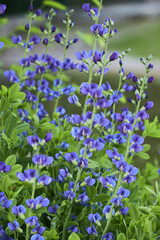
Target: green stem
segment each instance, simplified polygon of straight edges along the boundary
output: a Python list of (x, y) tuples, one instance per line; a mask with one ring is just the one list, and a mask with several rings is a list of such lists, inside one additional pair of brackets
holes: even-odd
[(72, 207), (70, 205), (70, 207), (67, 214), (64, 225), (63, 226), (62, 240), (66, 240), (66, 233), (67, 223), (69, 219), (71, 212)]
[[(142, 83), (140, 90), (140, 100), (139, 100), (136, 108), (135, 115), (138, 113), (140, 107), (141, 99), (141, 95), (142, 97), (145, 82), (146, 76), (145, 76)], [(127, 140), (127, 144), (126, 149), (124, 161), (126, 161), (127, 163), (127, 161), (129, 150), (131, 137), (134, 131), (133, 131), (129, 133), (129, 136)], [(118, 182), (115, 189), (113, 196), (113, 198), (116, 197), (117, 193), (118, 190), (121, 184), (123, 176), (123, 172), (120, 172)], [(108, 221), (107, 222), (106, 226), (103, 232), (102, 236), (106, 234), (107, 231), (111, 221), (112, 215), (114, 204), (112, 204), (111, 207), (111, 209)], [(133, 125), (133, 129), (136, 123), (136, 119), (135, 118)]]
[[(94, 34), (93, 43), (93, 53), (92, 58), (91, 65), (89, 73), (88, 83), (91, 84), (92, 80), (93, 72), (94, 63), (93, 58), (95, 54), (97, 40), (97, 36), (95, 35)], [(101, 0), (99, 8), (97, 17), (95, 23), (98, 24), (98, 23), (100, 12), (102, 8), (102, 4), (103, 0)], [(83, 114), (85, 114), (87, 110), (87, 105), (86, 103), (88, 99), (88, 96), (86, 96), (85, 101), (84, 107)]]
[[(34, 199), (36, 184), (36, 179), (38, 171), (37, 166), (36, 164), (36, 171), (33, 185), (32, 190), (31, 200), (32, 199)], [(24, 239), (29, 240), (30, 235), (29, 232), (29, 224), (26, 224), (26, 238)], [(31, 216), (31, 212), (32, 212), (30, 207), (29, 210), (29, 218)]]
[[(65, 222), (63, 226), (62, 240), (66, 240), (66, 231), (67, 223), (71, 213), (72, 207), (73, 198), (71, 201), (71, 205), (69, 209), (66, 217)], [(80, 178), (82, 171), (82, 169), (78, 169), (78, 171), (76, 179), (74, 186), (73, 192), (76, 194), (77, 188), (77, 184)]]
[[(31, 31), (32, 23), (32, 13), (30, 13), (29, 25), (29, 29), (27, 34), (26, 45), (24, 51), (23, 59), (24, 57), (25, 59), (27, 52), (27, 47), (29, 40)], [(20, 72), (20, 83), (21, 83), (23, 75), (23, 67), (22, 65)]]
[[(102, 236), (106, 234), (109, 226), (112, 218), (112, 214), (114, 206), (114, 204), (112, 204), (111, 207), (111, 209), (109, 217), (106, 225), (104, 230), (102, 234)], [(116, 198), (117, 192), (121, 184), (122, 179), (123, 175), (123, 172), (120, 172), (120, 173), (117, 185), (116, 186), (115, 191), (113, 195), (113, 199), (115, 196)]]
[[(122, 83), (122, 73), (121, 75), (122, 71), (122, 65), (120, 69), (119, 82), (117, 90), (117, 95), (119, 91)], [(112, 124), (111, 133), (109, 134), (113, 135), (114, 131), (114, 125), (115, 127), (114, 123), (114, 119), (112, 119)], [(114, 101), (113, 108), (113, 115), (115, 113), (116, 109), (116, 104)]]
[[(69, 24), (70, 15), (68, 15), (67, 18), (67, 27), (66, 36), (64, 50), (63, 62), (65, 61), (67, 52), (67, 47), (69, 36), (70, 27)], [(60, 87), (62, 82), (63, 70), (62, 68), (60, 72), (60, 78), (59, 76), (60, 82), (57, 89), (58, 93), (60, 91)], [(58, 106), (59, 101), (59, 97), (56, 98), (58, 99), (56, 99), (53, 113), (55, 113)]]

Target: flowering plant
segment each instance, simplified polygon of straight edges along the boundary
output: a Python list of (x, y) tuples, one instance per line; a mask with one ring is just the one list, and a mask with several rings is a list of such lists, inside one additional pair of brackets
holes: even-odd
[[(153, 107), (153, 102), (146, 101), (147, 95), (146, 89), (155, 79), (149, 74), (154, 66), (150, 63), (152, 56), (140, 59), (145, 71), (144, 76), (139, 78), (130, 72), (125, 75), (124, 66), (124, 57), (131, 49), (119, 53), (115, 51), (108, 58), (107, 54), (108, 44), (117, 31), (114, 27), (114, 21), (107, 17), (102, 25), (98, 22), (102, 5), (102, 1), (96, 1), (98, 8), (93, 8), (87, 3), (83, 4), (83, 10), (93, 19), (93, 24), (90, 29), (93, 35), (93, 49), (89, 51), (76, 52), (77, 64), (67, 57), (67, 50), (79, 40), (75, 38), (70, 40), (69, 35), (70, 29), (75, 25), (71, 18), (72, 10), (66, 13), (66, 19), (62, 21), (66, 26), (66, 34), (59, 32), (52, 22), (57, 13), (53, 8), (45, 15), (46, 25), (40, 26), (41, 36), (31, 35), (33, 21), (41, 15), (41, 9), (34, 11), (33, 0), (29, 8), (29, 22), (24, 26), (27, 33), (26, 41), (19, 35), (12, 36), (12, 42), (18, 45), (24, 49), (24, 54), (18, 65), (4, 72), (5, 77), (12, 83), (9, 88), (1, 84), (0, 98), (0, 239), (50, 240), (54, 239), (69, 240), (87, 239), (126, 240), (158, 239), (160, 235), (160, 226), (159, 222), (160, 214), (160, 197), (159, 184), (155, 180), (159, 176), (157, 167), (150, 163), (146, 164), (145, 170), (141, 170), (134, 166), (135, 159), (149, 159), (148, 152), (150, 148), (149, 144), (144, 144), (144, 140), (147, 136), (160, 138), (160, 126), (156, 117), (153, 122), (149, 122), (149, 115), (148, 110)], [(84, 82), (77, 88), (71, 85), (66, 85), (66, 71), (75, 70), (88, 74), (88, 82)], [(110, 66), (115, 61), (119, 61), (119, 79), (117, 89), (113, 90), (109, 81), (104, 81)], [(60, 44), (64, 49), (64, 56), (62, 62), (54, 56), (49, 55), (49, 47), (54, 44)], [(64, 100), (64, 94), (67, 98), (68, 104), (76, 105), (80, 110), (76, 113), (68, 114), (63, 106), (60, 106), (60, 99)], [(38, 44), (43, 44), (45, 49), (43, 56), (29, 53)], [(126, 97), (129, 103), (133, 105), (132, 111), (126, 107), (118, 108)], [(101, 51), (96, 50), (98, 38), (104, 42), (105, 49)], [(48, 113), (45, 107), (45, 102), (54, 102), (53, 111)], [(5, 13), (6, 5), (0, 4), (0, 14)], [(79, 101), (80, 95), (85, 97), (84, 103)], [(93, 81), (98, 78), (98, 84)], [(0, 47), (3, 48), (3, 42)]]

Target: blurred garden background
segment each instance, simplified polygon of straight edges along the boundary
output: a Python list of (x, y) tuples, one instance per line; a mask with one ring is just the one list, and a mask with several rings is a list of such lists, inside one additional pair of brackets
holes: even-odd
[[(150, 101), (154, 101), (154, 108), (150, 112), (152, 121), (157, 114), (160, 121), (160, 100), (159, 96), (160, 88), (160, 46), (159, 42), (160, 36), (160, 0), (103, 0), (103, 8), (100, 17), (100, 22), (103, 23), (106, 18), (110, 17), (115, 20), (115, 27), (118, 31), (109, 44), (108, 56), (114, 51), (120, 52), (129, 48), (132, 50), (127, 56), (124, 64), (126, 74), (132, 72), (137, 76), (143, 76), (144, 72), (144, 66), (139, 62), (140, 57), (146, 57), (150, 54), (153, 54), (153, 58), (152, 62), (155, 67), (151, 73), (155, 78), (155, 80), (148, 91)], [(0, 19), (1, 27), (1, 35), (0, 39), (6, 43), (3, 51), (1, 51), (1, 69), (9, 70), (7, 69), (14, 64), (18, 64), (20, 59), (23, 55), (23, 49), (17, 49), (16, 45), (12, 44), (11, 40), (11, 36), (21, 34), (25, 40), (26, 33), (23, 28), (27, 22), (28, 6), (30, 2), (29, 0), (24, 1), (20, 0), (5, 0), (2, 2), (8, 6), (5, 15)], [(53, 24), (59, 27), (60, 30), (63, 34), (66, 31), (61, 21), (64, 17), (64, 10), (76, 9), (72, 16), (72, 18), (76, 24), (71, 33), (70, 39), (77, 37), (79, 38), (78, 43), (71, 46), (67, 53), (67, 57), (72, 58), (76, 63), (75, 52), (84, 50), (88, 51), (92, 49), (92, 35), (90, 29), (92, 22), (87, 13), (82, 10), (82, 4), (88, 2), (93, 6), (96, 0), (91, 1), (77, 0), (60, 0), (54, 1), (50, 0), (54, 6), (58, 8), (58, 13)], [(33, 0), (35, 8), (39, 8), (43, 9), (43, 16), (39, 17), (39, 21), (34, 22), (34, 30), (37, 35), (40, 34), (39, 26), (43, 25), (43, 17), (49, 8), (47, 5), (48, 0)], [(118, 61), (110, 67), (110, 71), (105, 75), (105, 80), (116, 87), (118, 80), (119, 65), (118, 67)], [(84, 73), (84, 79), (79, 75), (78, 71), (70, 72), (70, 81), (74, 84), (80, 84), (85, 78), (87, 82), (87, 77)], [(56, 45), (56, 47), (53, 46), (50, 50), (51, 55), (62, 60), (63, 58), (63, 51), (62, 47)], [(156, 142), (156, 147), (151, 149), (153, 158), (157, 155), (160, 145), (157, 144), (159, 140), (157, 138), (153, 144)], [(41, 46), (36, 48), (32, 51), (32, 55), (36, 53), (40, 55), (43, 54), (44, 50)], [(3, 76), (3, 70), (1, 70), (1, 83), (7, 82), (6, 81)], [(103, 48), (102, 44), (100, 41), (97, 50), (102, 50)], [(127, 101), (124, 106), (128, 105)], [(73, 107), (71, 111), (75, 111)]]

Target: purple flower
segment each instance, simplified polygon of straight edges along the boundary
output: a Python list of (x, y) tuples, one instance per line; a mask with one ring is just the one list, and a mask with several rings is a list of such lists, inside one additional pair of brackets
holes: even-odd
[[(105, 218), (109, 218), (111, 209), (111, 206), (110, 205), (106, 205), (103, 209), (103, 214), (107, 217)], [(112, 215), (114, 215), (115, 211), (113, 208)]]
[(56, 203), (54, 207), (50, 206), (48, 208), (49, 213), (53, 214), (57, 213), (57, 210), (59, 206), (58, 206)]
[(41, 42), (41, 38), (36, 36), (35, 34), (30, 40), (29, 42), (33, 44), (39, 44)]
[(101, 215), (100, 217), (99, 213), (94, 213), (96, 214), (89, 214), (88, 218), (90, 222), (96, 223), (97, 224), (101, 219)]
[(18, 231), (19, 229), (19, 223), (15, 220), (14, 219), (14, 223), (8, 223), (8, 226), (11, 231)]
[(46, 239), (42, 236), (38, 234), (34, 234), (33, 236), (32, 234), (31, 240), (44, 240)]
[(47, 133), (44, 140), (46, 141), (44, 142), (47, 142), (51, 141), (53, 136), (51, 132), (50, 132), (48, 133)]
[(29, 217), (26, 219), (25, 220), (26, 223), (30, 226), (38, 226), (39, 225), (38, 218), (37, 216), (33, 216)]
[(69, 177), (71, 177), (70, 172), (69, 174), (68, 169), (66, 166), (65, 169), (59, 169), (59, 173), (58, 178), (61, 182), (62, 181), (66, 178)]
[(82, 6), (83, 10), (87, 12), (90, 12), (90, 4), (88, 3), (84, 3)]
[(83, 168), (83, 169), (88, 167), (88, 160), (86, 159), (81, 158), (78, 164), (78, 167)]
[(29, 208), (37, 209), (41, 207), (47, 207), (49, 205), (50, 201), (48, 198), (44, 198), (41, 196), (39, 196), (34, 199), (30, 199), (26, 200), (26, 203)]
[(64, 194), (65, 198), (71, 200), (75, 198), (75, 196), (76, 196), (74, 192), (72, 191), (70, 191), (68, 190), (64, 192)]
[(69, 103), (71, 104), (75, 104), (79, 103), (79, 101), (78, 97), (74, 94), (73, 96), (69, 96), (68, 99)]
[(41, 140), (36, 133), (35, 136), (28, 136), (27, 139), (28, 144), (34, 148), (32, 149), (35, 149), (36, 150), (38, 145), (40, 145), (41, 141)]
[(79, 195), (78, 196), (77, 201), (81, 202), (85, 202), (89, 200), (89, 198), (86, 194), (85, 192)]
[(11, 38), (13, 43), (16, 44), (21, 44), (22, 42), (22, 38), (19, 34), (16, 38), (16, 36), (12, 36), (12, 38)]
[(89, 235), (98, 235), (96, 228), (95, 229), (94, 225), (91, 227), (86, 227), (86, 231), (87, 231)]
[(66, 161), (71, 162), (75, 164), (77, 164), (77, 163), (79, 159), (79, 157), (77, 153), (73, 152), (69, 153), (67, 153), (64, 155), (64, 159), (65, 157)]
[(145, 110), (148, 110), (152, 108), (154, 104), (152, 101), (148, 101), (145, 105), (144, 108), (145, 106)]
[(4, 14), (4, 13), (6, 9), (6, 5), (5, 4), (1, 4), (0, 2), (0, 15)]
[(4, 43), (2, 42), (0, 42), (0, 49), (2, 49), (4, 45)]
[(148, 83), (152, 83), (154, 81), (154, 77), (152, 76), (150, 76), (147, 81)]
[(96, 180), (92, 178), (89, 176), (85, 178), (84, 183), (80, 184), (83, 185), (84, 185), (84, 184), (88, 186), (91, 186), (95, 184)]
[(60, 115), (64, 115), (66, 111), (63, 107), (59, 106), (56, 110), (56, 112)]
[(17, 172), (16, 175), (19, 180), (23, 182), (25, 181), (29, 181), (30, 182), (31, 181), (32, 182), (36, 175), (36, 180), (39, 176), (39, 173), (35, 171), (37, 170), (35, 169), (27, 169), (29, 170), (24, 170), (24, 174), (20, 172)]
[(128, 168), (128, 163), (124, 161), (120, 160), (121, 161), (118, 161), (115, 163), (118, 170), (120, 171), (127, 172)]
[(38, 180), (37, 182), (40, 184), (45, 185), (49, 185), (53, 180), (54, 179), (50, 177), (45, 174), (46, 175), (41, 176)]
[(6, 165), (6, 163), (4, 162), (0, 162), (0, 172), (2, 172), (6, 173), (10, 171), (12, 169), (10, 165)]
[(33, 233), (36, 233), (41, 235), (41, 233), (42, 235), (45, 230), (47, 228), (42, 226), (38, 226), (33, 229), (32, 230)]
[(120, 210), (120, 211), (122, 215), (126, 215), (128, 213), (129, 209), (128, 207), (124, 207), (123, 209), (123, 206)]
[(47, 71), (46, 70), (44, 66), (37, 66), (36, 69), (36, 73), (39, 74), (43, 74)]
[(46, 155), (35, 155), (32, 159), (33, 163), (38, 165), (45, 166), (51, 165), (53, 162), (53, 157), (49, 156), (51, 157), (47, 157)]
[(116, 197), (114, 198), (113, 198), (109, 201), (116, 206), (122, 206), (122, 202), (120, 197)]
[(97, 34), (101, 36), (104, 34), (106, 34), (108, 32), (108, 28), (102, 28), (104, 27), (100, 24), (95, 24), (91, 26), (91, 31), (95, 34)]
[(102, 239), (105, 240), (114, 240), (115, 239), (113, 235), (113, 233), (109, 232), (111, 233), (108, 233), (102, 236)]
[(26, 212), (26, 208), (22, 205), (18, 205), (20, 206), (13, 206), (12, 209), (12, 213), (15, 215), (19, 216), (23, 218), (23, 217)]
[(28, 22), (25, 26), (25, 30), (28, 31), (30, 28), (30, 26)]
[(109, 176), (103, 177), (101, 176), (99, 179), (100, 183), (104, 184), (103, 185), (103, 187), (108, 188), (114, 188), (116, 186), (116, 182), (115, 181), (112, 177), (107, 177)]
[(121, 198), (125, 198), (129, 197), (130, 193), (130, 190), (122, 188), (121, 188), (117, 191), (117, 195), (121, 197)]
[(16, 76), (15, 71), (11, 69), (10, 71), (6, 71), (5, 70), (4, 75), (9, 81), (9, 82), (16, 83), (14, 82), (18, 83), (19, 82), (19, 78)]
[(42, 9), (37, 9), (35, 13), (37, 16), (40, 16), (42, 11), (40, 10)]
[(113, 52), (109, 59), (110, 61), (114, 61), (115, 60), (119, 57), (119, 53), (117, 52)]
[(57, 33), (55, 37), (55, 41), (58, 43), (61, 43), (61, 39), (63, 36), (63, 34), (61, 33)]

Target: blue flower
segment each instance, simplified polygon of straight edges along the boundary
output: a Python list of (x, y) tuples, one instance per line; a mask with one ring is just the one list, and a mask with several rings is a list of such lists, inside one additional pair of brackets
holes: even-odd
[(2, 42), (0, 42), (0, 49), (2, 49), (4, 45), (4, 43)]
[(59, 206), (58, 206), (56, 203), (54, 207), (50, 206), (48, 208), (49, 213), (53, 214), (57, 213), (57, 210)]
[(37, 216), (33, 216), (29, 217), (26, 219), (25, 220), (26, 223), (30, 226), (38, 226), (39, 225), (38, 218)]
[[(110, 205), (106, 205), (103, 209), (103, 214), (107, 217), (105, 218), (109, 218), (111, 209), (111, 206)], [(112, 215), (114, 215), (115, 211), (113, 207)]]
[(74, 199), (76, 195), (75, 194), (73, 191), (70, 191), (68, 190), (64, 192), (64, 196), (65, 198), (70, 200)]
[(14, 223), (8, 223), (8, 226), (11, 231), (18, 231), (19, 229), (19, 223), (15, 220), (14, 219)]
[(1, 4), (0, 2), (0, 15), (4, 14), (4, 13), (6, 9), (6, 5), (5, 4)]
[(94, 225), (91, 227), (86, 227), (86, 231), (87, 231), (89, 235), (98, 235), (96, 228), (95, 229)]
[(12, 213), (15, 215), (19, 216), (23, 218), (25, 213), (26, 213), (26, 208), (22, 205), (18, 205), (20, 206), (13, 206), (12, 209)]
[(5, 70), (4, 75), (9, 81), (9, 82), (16, 83), (14, 82), (18, 83), (19, 82), (19, 78), (16, 76), (15, 71), (11, 69), (10, 71), (6, 71)]
[(50, 156), (50, 157), (45, 156), (47, 155), (36, 155), (32, 158), (32, 162), (35, 164), (43, 166), (47, 166), (52, 164), (54, 159), (52, 159), (54, 158)]
[(113, 235), (113, 233), (109, 232), (111, 233), (108, 233), (102, 236), (102, 239), (105, 240), (114, 240), (115, 239)]
[(39, 178), (37, 182), (40, 184), (45, 185), (49, 185), (53, 180), (54, 179), (50, 177), (45, 174)]
[(99, 213), (94, 213), (96, 214), (89, 214), (88, 218), (90, 222), (96, 223), (97, 224), (101, 219), (101, 215), (100, 217)]

